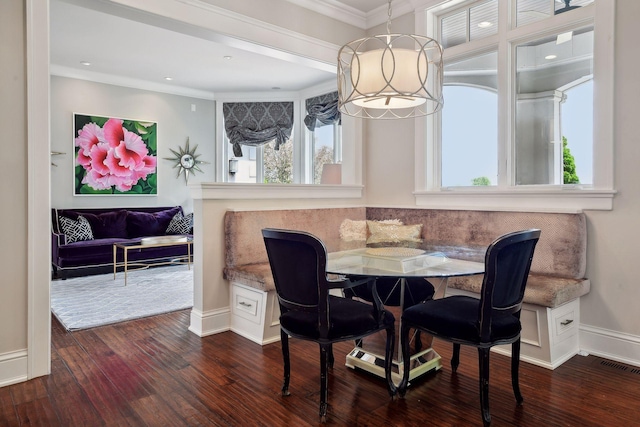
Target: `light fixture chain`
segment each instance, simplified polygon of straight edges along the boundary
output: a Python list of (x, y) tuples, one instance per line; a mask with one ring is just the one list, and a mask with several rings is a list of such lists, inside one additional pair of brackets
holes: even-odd
[(388, 3), (388, 11), (387, 30), (387, 34), (391, 34), (391, 23), (392, 9), (391, 4), (392, 0), (389, 0)]

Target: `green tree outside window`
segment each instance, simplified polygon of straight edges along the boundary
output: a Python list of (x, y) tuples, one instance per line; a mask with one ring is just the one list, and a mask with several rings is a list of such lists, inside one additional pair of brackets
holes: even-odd
[(579, 184), (579, 177), (577, 176), (576, 169), (575, 160), (568, 146), (568, 142), (567, 138), (563, 136), (562, 138), (563, 148), (563, 180), (564, 184)]

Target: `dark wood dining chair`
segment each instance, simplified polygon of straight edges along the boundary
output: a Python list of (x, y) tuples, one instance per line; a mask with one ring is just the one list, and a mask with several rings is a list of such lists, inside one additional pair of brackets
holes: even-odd
[[(277, 229), (263, 229), (262, 232), (275, 285), (281, 312), (280, 319), (282, 352), (284, 363), (284, 382), (281, 393), (285, 396), (289, 395), (290, 369), (289, 346), (289, 336), (318, 343), (320, 348), (320, 406), (319, 413), (321, 422), (326, 422), (328, 399), (328, 368), (333, 365), (333, 343), (343, 341), (359, 339), (382, 330), (386, 330), (385, 364), (384, 368), (389, 394), (393, 397), (397, 392), (391, 377), (392, 354), (395, 343), (395, 320), (392, 313), (385, 311), (375, 288), (375, 281), (371, 279), (355, 281), (351, 281), (347, 279), (329, 280), (326, 273), (327, 251), (323, 241), (307, 232)], [(372, 305), (346, 298), (330, 295), (329, 290), (349, 288), (355, 286), (369, 286), (374, 296)]]
[(521, 404), (523, 400), (519, 387), (518, 368), (519, 370), (521, 324), (520, 319), (521, 308), (528, 276), (536, 244), (540, 236), (540, 229), (531, 229), (504, 235), (495, 240), (488, 248), (485, 255), (485, 273), (479, 299), (460, 295), (427, 301), (407, 309), (402, 314), (401, 336), (403, 348), (403, 377), (398, 387), (399, 396), (404, 396), (407, 390), (410, 366), (408, 340), (410, 329), (414, 328), (429, 333), (436, 337), (453, 343), (452, 370), (454, 374), (459, 364), (460, 346), (467, 345), (477, 347), (479, 355), (479, 378), (480, 398), (482, 418), (485, 426), (490, 425), (491, 419), (489, 408), (489, 358), (491, 346), (509, 344), (512, 348), (511, 363), (512, 386), (517, 403)]

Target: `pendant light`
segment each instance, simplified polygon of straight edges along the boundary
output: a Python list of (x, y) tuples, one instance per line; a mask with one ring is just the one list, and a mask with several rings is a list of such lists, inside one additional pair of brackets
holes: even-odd
[(387, 34), (363, 38), (347, 43), (338, 52), (338, 102), (341, 113), (349, 116), (378, 119), (389, 119), (419, 117), (435, 113), (443, 107), (442, 84), (443, 73), (442, 48), (436, 40), (424, 36), (399, 34), (391, 34), (391, 0), (388, 1)]

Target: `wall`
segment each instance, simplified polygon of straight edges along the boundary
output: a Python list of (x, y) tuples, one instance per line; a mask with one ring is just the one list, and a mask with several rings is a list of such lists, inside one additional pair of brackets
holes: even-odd
[(637, 70), (640, 65), (640, 54), (634, 39), (640, 11), (640, 2), (632, 0), (618, 0), (616, 14), (615, 51), (615, 186), (618, 192), (615, 198), (613, 212), (588, 211), (588, 241), (587, 275), (591, 280), (592, 286), (590, 294), (583, 298), (581, 308), (582, 324), (581, 345), (588, 350), (602, 354), (619, 353), (627, 354), (639, 365), (640, 357), (640, 323), (638, 319), (638, 302), (640, 295), (636, 266), (638, 262), (637, 243), (640, 239), (640, 194), (636, 188), (640, 180), (638, 132), (637, 123), (640, 82), (637, 76)]
[(27, 345), (27, 216), (27, 166), (26, 69), (24, 4), (20, 1), (1, 1), (0, 6), (0, 98), (0, 125), (3, 130), (0, 146), (2, 151), (2, 166), (0, 170), (0, 197), (6, 208), (0, 211), (0, 223), (4, 224), (0, 246), (0, 269), (2, 276), (0, 291), (0, 342), (0, 384), (13, 374), (5, 371), (5, 365), (10, 364), (18, 353), (26, 351)]
[[(179, 152), (189, 136), (190, 147), (198, 146), (196, 153), (200, 154), (199, 160), (210, 162), (199, 166), (204, 173), (190, 174), (189, 184), (214, 181), (215, 174), (215, 102), (211, 101), (128, 88), (61, 77), (51, 76), (51, 150), (67, 154), (52, 156), (52, 161), (58, 167), (51, 167), (52, 197), (52, 207), (60, 208), (81, 207), (138, 206), (163, 206), (182, 205), (186, 212), (192, 212), (193, 204), (183, 175), (176, 179), (178, 169), (174, 168), (175, 162), (164, 159), (176, 157), (169, 149)], [(112, 117), (138, 119), (157, 122), (158, 141), (158, 196), (74, 196), (73, 155), (73, 113), (91, 114)]]
[[(415, 164), (414, 160), (415, 152), (415, 137), (414, 120), (406, 119), (404, 120), (364, 120), (364, 133), (363, 150), (365, 159), (363, 168), (365, 176), (365, 195), (368, 206), (415, 206), (415, 200), (412, 193), (414, 188)], [(409, 13), (393, 19), (391, 25), (391, 33), (414, 33), (414, 13)], [(387, 33), (386, 23), (367, 30), (367, 36)]]

